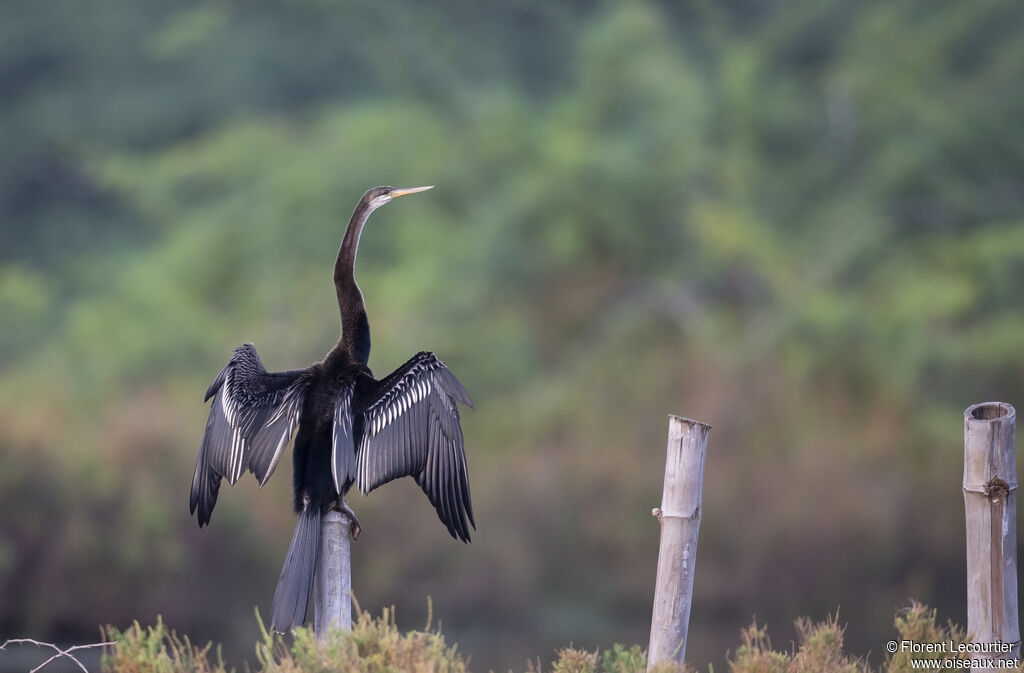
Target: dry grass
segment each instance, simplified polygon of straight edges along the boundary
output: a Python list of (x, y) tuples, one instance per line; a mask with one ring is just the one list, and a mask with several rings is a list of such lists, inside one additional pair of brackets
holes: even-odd
[[(401, 632), (396, 625), (394, 609), (385, 609), (379, 617), (359, 611), (351, 632), (333, 631), (324, 646), (318, 646), (312, 629), (299, 628), (288, 638), (269, 633), (261, 623), (262, 639), (256, 646), (259, 673), (468, 673), (468, 661), (455, 646), (447, 644), (439, 629), (431, 629), (430, 618), (422, 631)], [(741, 633), (741, 644), (727, 661), (731, 673), (908, 673), (927, 669), (915, 668), (912, 660), (933, 659), (934, 655), (899, 652), (888, 656), (879, 669), (873, 669), (865, 660), (844, 652), (844, 626), (833, 616), (819, 623), (804, 619), (797, 620), (798, 641), (787, 652), (773, 649), (765, 627), (753, 624)], [(117, 642), (103, 658), (103, 669), (109, 673), (230, 673), (213, 644), (197, 647), (186, 637), (179, 637), (158, 619), (156, 626), (143, 627), (137, 623), (123, 632), (110, 627), (104, 630), (108, 640)], [(645, 673), (647, 655), (640, 646), (625, 647), (618, 644), (602, 652), (568, 647), (560, 650), (548, 669), (538, 660), (527, 665), (527, 673)], [(894, 641), (910, 640), (919, 643), (966, 642), (963, 630), (954, 624), (938, 625), (936, 612), (916, 602), (896, 615)], [(656, 673), (681, 673), (694, 670), (668, 664), (655, 667)], [(962, 660), (967, 654), (952, 655)]]
[(217, 648), (215, 657), (211, 658), (212, 643), (208, 643), (203, 647), (194, 646), (187, 636), (179, 636), (172, 630), (168, 630), (159, 616), (155, 626), (142, 627), (137, 621), (124, 632), (109, 626), (104, 629), (105, 640), (117, 643), (104, 654), (102, 661), (103, 670), (109, 673), (229, 673)]

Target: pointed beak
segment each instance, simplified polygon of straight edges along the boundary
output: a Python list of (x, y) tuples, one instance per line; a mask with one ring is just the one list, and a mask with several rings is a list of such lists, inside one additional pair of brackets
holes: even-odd
[(421, 192), (432, 189), (433, 185), (429, 186), (425, 186), (410, 188), (396, 189), (391, 192), (390, 195), (392, 199), (406, 195)]

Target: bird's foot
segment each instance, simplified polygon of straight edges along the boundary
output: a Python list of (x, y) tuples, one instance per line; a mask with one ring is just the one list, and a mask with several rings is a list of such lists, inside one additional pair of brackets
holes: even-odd
[(342, 498), (338, 504), (337, 502), (337, 509), (348, 516), (351, 522), (351, 538), (354, 542), (361, 532), (361, 525), (354, 512), (349, 505), (346, 499)]

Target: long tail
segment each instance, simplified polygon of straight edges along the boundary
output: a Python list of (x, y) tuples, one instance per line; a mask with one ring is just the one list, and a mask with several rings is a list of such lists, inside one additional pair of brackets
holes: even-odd
[(273, 599), (271, 629), (277, 632), (282, 633), (303, 623), (311, 594), (318, 560), (321, 524), (321, 508), (311, 503), (307, 500), (300, 515), (282, 570)]

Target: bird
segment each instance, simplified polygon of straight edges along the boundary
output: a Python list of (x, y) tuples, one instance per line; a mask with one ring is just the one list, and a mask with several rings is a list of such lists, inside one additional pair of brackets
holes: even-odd
[(322, 516), (333, 507), (353, 518), (353, 539), (362, 528), (344, 497), (353, 485), (364, 494), (395, 479), (411, 476), (423, 491), (452, 538), (470, 543), (469, 526), (476, 530), (458, 404), (473, 408), (464, 386), (432, 352), (421, 351), (381, 380), (376, 379), (368, 366), (371, 334), (363, 297), (354, 275), (358, 243), (370, 213), (399, 197), (426, 191), (433, 186), (399, 189), (384, 185), (367, 190), (356, 206), (344, 234), (334, 267), (334, 281), (341, 321), (340, 339), (321, 361), (302, 369), (268, 373), (251, 342), (238, 347), (208, 388), (204, 400), (212, 402), (191, 485), (190, 514), (196, 516), (200, 528), (209, 524), (223, 478), (234, 485), (246, 471), (252, 472), (261, 487), (269, 480), (286, 446), (293, 439), (293, 493), (297, 522), (273, 598), (271, 628), (281, 633), (303, 623), (316, 572)]

